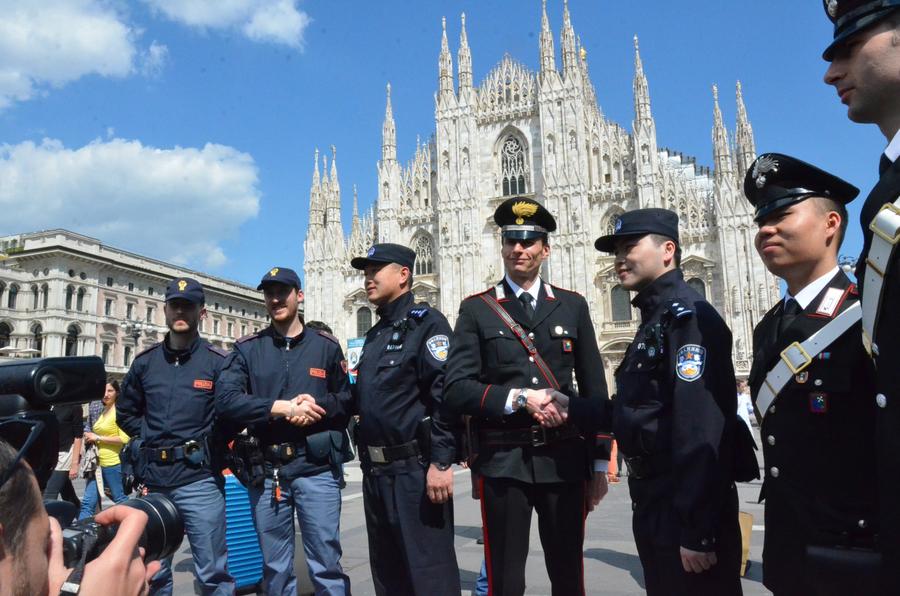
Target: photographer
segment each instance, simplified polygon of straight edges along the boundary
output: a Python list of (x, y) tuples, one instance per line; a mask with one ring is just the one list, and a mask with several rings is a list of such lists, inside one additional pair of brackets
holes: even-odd
[[(71, 571), (63, 565), (62, 536), (59, 524), (48, 516), (43, 506), (37, 481), (31, 469), (7, 442), (0, 440), (0, 596), (38, 596), (59, 594)], [(115, 538), (98, 558), (86, 565), (79, 592), (70, 589), (64, 593), (134, 595), (147, 593), (148, 580), (159, 568), (159, 563), (154, 562), (145, 566), (142, 554), (137, 547), (147, 521), (147, 515), (141, 511), (125, 507), (114, 507), (97, 516), (96, 520), (103, 525), (120, 524)]]

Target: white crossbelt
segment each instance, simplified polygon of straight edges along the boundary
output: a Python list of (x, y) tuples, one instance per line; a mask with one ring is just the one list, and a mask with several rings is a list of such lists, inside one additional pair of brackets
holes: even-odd
[(807, 368), (814, 359), (861, 318), (861, 310), (860, 303), (856, 302), (845, 310), (810, 337), (802, 343), (794, 342), (782, 351), (780, 360), (768, 373), (758, 393), (756, 403), (758, 410), (764, 418), (768, 412), (770, 406), (780, 391), (785, 387), (792, 377)]
[(900, 237), (900, 197), (895, 202), (884, 204), (868, 227), (873, 233), (869, 251), (866, 256), (866, 265), (862, 300), (863, 342), (868, 352), (877, 356), (877, 345), (875, 341), (875, 331), (881, 306), (884, 281), (896, 246)]

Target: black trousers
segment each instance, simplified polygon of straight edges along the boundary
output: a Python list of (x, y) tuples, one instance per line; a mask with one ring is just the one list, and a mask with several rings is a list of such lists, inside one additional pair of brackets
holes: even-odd
[(55, 470), (48, 480), (42, 496), (47, 500), (55, 500), (59, 496), (64, 500), (74, 504), (76, 508), (80, 508), (81, 504), (69, 476), (69, 472), (64, 470)]
[(490, 596), (522, 596), (525, 591), (525, 568), (528, 551), (532, 510), (537, 511), (540, 537), (553, 596), (584, 596), (583, 552), (585, 511), (585, 481), (574, 482), (531, 484), (512, 479), (480, 477), (486, 563)]
[(363, 490), (371, 569), (376, 593), (380, 596), (458, 596), (461, 591), (459, 572), (454, 547), (453, 500), (443, 504), (432, 504), (426, 493), (426, 469), (413, 457), (405, 467), (393, 464), (390, 470), (373, 469), (369, 465), (364, 469)]

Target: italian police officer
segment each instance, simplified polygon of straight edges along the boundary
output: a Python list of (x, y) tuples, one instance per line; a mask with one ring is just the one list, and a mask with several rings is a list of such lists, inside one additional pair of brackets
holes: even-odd
[[(263, 582), (267, 595), (294, 595), (298, 591), (294, 569), (294, 513), (296, 509), (311, 579), (317, 594), (339, 595), (350, 594), (350, 583), (340, 564), (342, 552), (339, 537), (343, 477), (342, 464), (349, 459), (349, 438), (346, 433), (351, 398), (345, 360), (337, 339), (329, 333), (305, 328), (297, 314), (303, 295), (299, 278), (293, 270), (276, 266), (264, 275), (258, 287), (263, 293), (272, 325), (259, 332), (239, 339), (225, 362), (217, 392), (219, 407), (247, 425), (264, 463), (259, 469), (265, 478), (249, 478), (251, 511), (259, 537), (263, 558)], [(285, 400), (294, 404), (286, 420), (268, 420), (270, 404)]]
[(446, 404), (456, 413), (470, 416), (477, 430), (477, 452), (469, 463), (480, 478), (486, 564), (490, 595), (523, 595), (532, 511), (537, 510), (540, 534), (553, 595), (584, 594), (583, 565), (584, 519), (587, 511), (597, 505), (607, 489), (608, 444), (597, 446), (593, 422), (584, 425), (564, 424), (557, 403), (549, 400), (553, 391), (574, 403), (590, 405), (591, 419), (608, 420), (608, 397), (603, 368), (586, 300), (579, 294), (553, 286), (540, 277), (541, 266), (550, 255), (548, 235), (556, 229), (556, 221), (542, 204), (525, 197), (506, 200), (494, 212), (494, 222), (500, 227), (506, 275), (495, 286), (462, 302), (449, 356), (446, 389)]
[(372, 246), (365, 257), (352, 258), (351, 266), (365, 272), (365, 289), (369, 301), (376, 305), (379, 322), (368, 331), (356, 370), (357, 380), (353, 388), (359, 419), (357, 434), (363, 473), (363, 494), (372, 573), (376, 594), (383, 596), (399, 594), (424, 596), (459, 595), (460, 581), (454, 547), (452, 462), (458, 460), (453, 421), (442, 408), (445, 365), (450, 345), (450, 326), (443, 314), (426, 303), (416, 303), (412, 291), (415, 252), (404, 246), (385, 243)]
[(879, 179), (868, 195), (860, 211), (863, 245), (857, 264), (856, 277), (861, 297), (864, 340), (876, 365), (876, 458), (879, 487), (880, 543), (883, 557), (884, 593), (900, 594), (900, 509), (897, 505), (897, 496), (900, 492), (900, 365), (900, 299), (900, 251), (896, 249), (900, 235), (900, 110), (900, 0), (823, 0), (827, 17), (834, 23), (834, 37), (822, 56), (829, 63), (824, 82), (835, 87), (841, 102), (846, 105), (848, 118), (854, 122), (876, 124), (888, 145), (880, 155)]
[(754, 354), (750, 382), (753, 399), (762, 418), (761, 432), (766, 469), (761, 498), (765, 500), (765, 538), (763, 554), (763, 582), (776, 595), (877, 594), (878, 556), (874, 551), (877, 526), (876, 508), (874, 379), (872, 365), (861, 341), (860, 304), (855, 286), (838, 266), (837, 256), (847, 224), (846, 206), (860, 192), (854, 186), (809, 164), (786, 155), (768, 153), (760, 156), (746, 173), (743, 192), (756, 210), (757, 233), (756, 248), (769, 271), (786, 281), (788, 293), (763, 318), (754, 331)]
[(654, 208), (624, 212), (615, 223), (614, 233), (596, 239), (596, 249), (615, 254), (615, 270), (624, 289), (637, 292), (632, 304), (640, 310), (641, 324), (616, 373), (617, 396), (614, 402), (613, 432), (629, 470), (629, 487), (632, 500), (634, 534), (649, 596), (741, 595), (740, 577), (741, 547), (734, 465), (736, 429), (746, 427), (737, 419), (732, 358), (732, 336), (723, 319), (709, 303), (686, 283), (679, 268), (681, 253), (676, 213)]
[[(176, 278), (166, 288), (164, 311), (168, 332), (163, 340), (137, 355), (123, 381), (121, 394), (116, 404), (117, 424), (133, 439), (127, 450), (135, 467), (135, 471), (150, 491), (167, 494), (182, 516), (193, 559), (195, 576), (204, 594), (229, 595), (234, 593), (235, 585), (226, 565), (225, 506), (220, 460), (217, 451), (223, 438), (216, 429), (214, 393), (226, 352), (199, 337), (198, 326), (205, 313), (205, 297), (202, 285), (192, 278)], [(151, 582), (151, 592), (157, 594), (172, 594), (171, 560), (167, 560)]]

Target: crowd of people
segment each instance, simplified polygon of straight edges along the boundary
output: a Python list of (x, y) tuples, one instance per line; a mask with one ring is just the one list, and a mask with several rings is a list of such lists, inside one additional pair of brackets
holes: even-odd
[[(263, 587), (268, 594), (295, 594), (293, 516), (300, 524), (309, 573), (317, 594), (350, 594), (350, 580), (341, 565), (340, 524), (342, 465), (353, 456), (347, 429), (352, 428), (363, 473), (363, 496), (372, 575), (378, 595), (460, 594), (460, 579), (453, 544), (453, 464), (464, 460), (473, 474), (482, 514), (487, 594), (523, 595), (530, 526), (534, 512), (554, 596), (584, 595), (584, 521), (608, 491), (612, 437), (627, 469), (634, 534), (648, 595), (740, 595), (741, 544), (735, 483), (760, 477), (741, 384), (735, 392), (731, 334), (722, 316), (682, 278), (678, 216), (662, 208), (625, 211), (594, 247), (614, 256), (616, 274), (640, 313), (640, 326), (615, 373), (616, 396), (609, 393), (586, 299), (541, 278), (557, 223), (552, 213), (532, 197), (514, 197), (495, 209), (505, 275), (494, 286), (461, 302), (454, 329), (439, 310), (412, 297), (415, 252), (400, 244), (377, 244), (349, 264), (364, 273), (366, 295), (379, 314), (351, 377), (337, 338), (297, 316), (304, 297), (299, 277), (289, 268), (273, 267), (260, 280), (271, 325), (224, 352), (198, 335), (206, 298), (199, 282), (175, 278), (165, 291), (166, 338), (137, 356), (119, 388), (110, 382), (102, 404), (91, 404), (86, 423), (78, 408), (58, 408), (60, 452), (44, 496), (78, 500), (70, 482), (80, 474), (92, 478), (80, 506), (82, 517), (96, 513), (99, 478), (116, 501), (124, 497), (122, 466), (149, 492), (168, 495), (183, 518), (197, 581), (204, 594), (234, 594), (225, 541), (222, 469), (228, 467), (247, 488), (263, 558)], [(900, 594), (900, 511), (895, 506), (900, 466), (898, 351), (900, 276), (895, 249), (900, 231), (900, 0), (823, 0), (835, 28), (824, 81), (835, 87), (852, 121), (877, 124), (889, 143), (881, 158), (880, 179), (861, 209), (864, 243), (854, 282), (838, 267), (837, 256), (849, 222), (846, 206), (860, 190), (833, 174), (784, 153), (764, 153), (746, 171), (743, 192), (755, 211), (757, 253), (769, 271), (785, 281), (786, 293), (755, 327), (749, 389), (763, 449), (765, 518), (763, 582), (775, 595)], [(135, 545), (147, 516), (117, 506), (97, 514), (100, 523), (121, 523), (118, 537), (103, 555), (76, 573), (61, 566), (59, 528), (40, 507), (37, 484), (19, 452), (0, 442), (0, 592), (13, 594), (76, 593), (172, 593), (171, 561), (145, 563)]]

